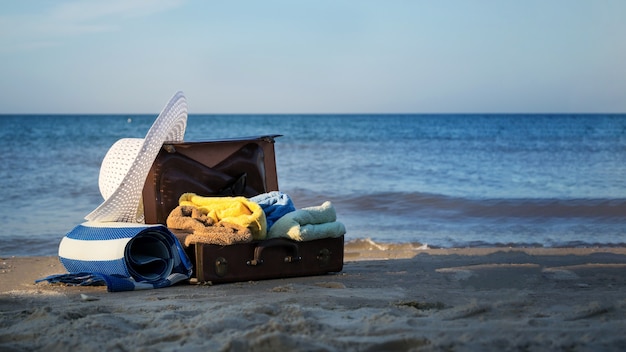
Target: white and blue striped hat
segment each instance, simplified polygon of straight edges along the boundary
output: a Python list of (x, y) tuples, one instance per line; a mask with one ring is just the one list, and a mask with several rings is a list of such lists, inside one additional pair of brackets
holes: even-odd
[(125, 138), (118, 141), (109, 149), (102, 162), (99, 177), (99, 186), (104, 202), (84, 218), (93, 222), (113, 222), (144, 223), (142, 200), (142, 191), (149, 171), (158, 153), (165, 142), (183, 142), (187, 121), (187, 105), (185, 95), (181, 92), (177, 92), (163, 109), (149, 130), (144, 138)]

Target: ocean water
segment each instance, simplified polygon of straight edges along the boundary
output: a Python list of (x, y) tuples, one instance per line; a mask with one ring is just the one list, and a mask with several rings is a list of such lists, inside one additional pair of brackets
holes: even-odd
[[(403, 243), (436, 247), (501, 246), (626, 246), (626, 115), (298, 115), (192, 115), (188, 119), (186, 141), (195, 141), (280, 133), (275, 145), (280, 189), (291, 196), (298, 208), (320, 204), (327, 199), (333, 202), (340, 221), (346, 225), (348, 241), (367, 239), (382, 243)], [(158, 114), (150, 115), (0, 115), (0, 137), (4, 146), (0, 159), (0, 256), (55, 255), (61, 238), (103, 201), (97, 185), (100, 164), (109, 147), (119, 138), (144, 136)]]

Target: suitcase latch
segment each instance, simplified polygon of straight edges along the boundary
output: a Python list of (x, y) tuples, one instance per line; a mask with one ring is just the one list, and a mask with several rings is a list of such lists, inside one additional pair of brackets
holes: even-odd
[(302, 260), (302, 257), (300, 256), (287, 256), (284, 258), (284, 262), (286, 263), (290, 263), (295, 262)]
[(226, 259), (222, 257), (218, 257), (215, 261), (215, 271), (217, 276), (222, 277), (226, 275), (228, 271), (228, 267)]
[(321, 266), (327, 266), (330, 262), (331, 256), (331, 252), (327, 249), (325, 248), (321, 250), (318, 255), (317, 258)]
[(174, 146), (169, 144), (164, 144), (163, 147), (163, 149), (167, 152), (171, 154), (176, 152), (176, 150)]

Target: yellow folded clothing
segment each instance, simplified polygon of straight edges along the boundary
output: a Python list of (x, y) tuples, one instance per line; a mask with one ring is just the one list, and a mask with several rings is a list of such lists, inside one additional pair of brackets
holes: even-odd
[(222, 222), (218, 224), (208, 217), (206, 211), (192, 206), (177, 206), (169, 215), (167, 219), (167, 227), (174, 230), (184, 230), (190, 233), (184, 235), (182, 241), (186, 247), (198, 243), (204, 243), (222, 245), (227, 245), (252, 241), (252, 235), (249, 229), (239, 225)]
[(258, 240), (265, 239), (267, 235), (267, 227), (265, 215), (260, 205), (251, 201), (244, 197), (211, 197), (199, 196), (193, 193), (184, 193), (179, 199), (179, 205), (184, 206), (192, 206), (202, 210), (215, 224), (225, 223), (238, 225), (249, 229), (254, 240)]

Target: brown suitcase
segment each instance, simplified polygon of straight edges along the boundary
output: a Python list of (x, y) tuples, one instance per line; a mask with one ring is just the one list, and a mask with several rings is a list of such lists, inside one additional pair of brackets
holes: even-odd
[(299, 242), (288, 239), (278, 238), (226, 246), (203, 244), (192, 246), (188, 249), (189, 256), (195, 258), (194, 277), (200, 282), (222, 283), (315, 275), (341, 271), (343, 266), (344, 238), (342, 237)]
[[(178, 200), (183, 193), (190, 192), (205, 196), (243, 196), (247, 197), (278, 190), (278, 182), (275, 159), (274, 142), (277, 135), (198, 142), (188, 142), (164, 145), (151, 168), (143, 188), (143, 203), (146, 223), (165, 223), (168, 215), (178, 204)], [(194, 277), (201, 282), (219, 283), (314, 275), (341, 271), (343, 267), (344, 241), (342, 237), (299, 242), (288, 239), (272, 239), (224, 246), (211, 244), (200, 244), (187, 247), (187, 252), (194, 265)], [(177, 236), (183, 237), (184, 233), (177, 232)]]

